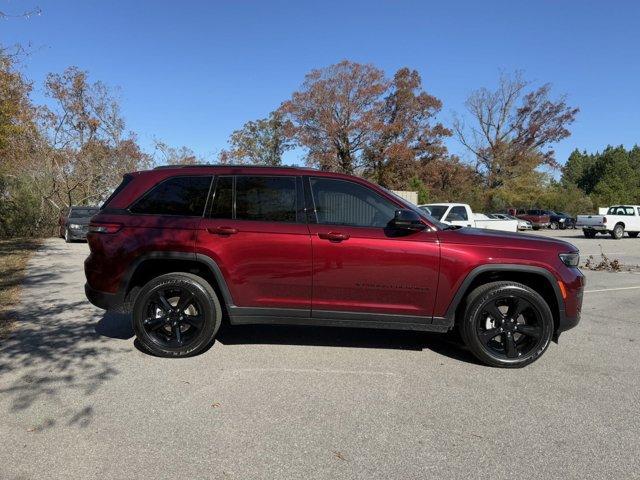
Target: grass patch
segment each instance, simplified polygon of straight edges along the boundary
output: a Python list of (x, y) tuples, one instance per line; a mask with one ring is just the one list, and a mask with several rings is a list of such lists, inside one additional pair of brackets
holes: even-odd
[(33, 253), (42, 243), (40, 239), (27, 239), (20, 238), (16, 239), (0, 239), (0, 338), (5, 338), (10, 331), (15, 318), (12, 314), (13, 308), (19, 301), (21, 284), (24, 277), (26, 264)]

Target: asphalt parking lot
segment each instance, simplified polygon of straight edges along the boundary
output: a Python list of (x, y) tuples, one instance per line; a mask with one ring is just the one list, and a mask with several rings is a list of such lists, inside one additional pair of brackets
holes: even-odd
[[(0, 479), (174, 478), (197, 479), (396, 478), (640, 478), (640, 273), (585, 272), (588, 282), (580, 326), (562, 336), (537, 363), (520, 370), (501, 370), (478, 365), (470, 354), (444, 336), (406, 332), (318, 328), (268, 327), (226, 327), (212, 348), (198, 357), (177, 360), (151, 357), (136, 349), (128, 317), (97, 310), (84, 299), (82, 263), (89, 248), (51, 238), (32, 259), (18, 312), (20, 320), (14, 335), (0, 345)], [(584, 255), (605, 253), (627, 265), (640, 265), (640, 238), (615, 241), (606, 236), (587, 241), (576, 230), (542, 233), (562, 237), (578, 246)]]

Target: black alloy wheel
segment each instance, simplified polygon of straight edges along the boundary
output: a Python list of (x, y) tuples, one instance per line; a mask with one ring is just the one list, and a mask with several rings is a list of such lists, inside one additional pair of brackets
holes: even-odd
[(520, 367), (531, 363), (541, 356), (549, 345), (553, 332), (553, 317), (548, 305), (540, 295), (529, 287), (513, 282), (494, 282), (480, 287), (469, 295), (465, 317), (462, 324), (462, 336), (470, 350), (481, 360), (489, 365), (503, 367)]
[(184, 273), (171, 273), (158, 277), (142, 287), (135, 300), (133, 315), (134, 328), (138, 339), (145, 349), (158, 356), (185, 356), (195, 354), (207, 347), (213, 340), (221, 322), (221, 308), (215, 292), (205, 280), (195, 275)]

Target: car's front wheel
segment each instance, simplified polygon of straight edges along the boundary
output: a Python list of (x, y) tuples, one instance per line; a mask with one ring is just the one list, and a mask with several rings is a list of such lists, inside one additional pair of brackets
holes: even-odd
[(550, 223), (550, 229), (555, 230), (559, 229), (560, 227), (559, 223), (554, 221)]
[(152, 280), (142, 287), (136, 297), (133, 309), (133, 325), (137, 338), (144, 348), (155, 355), (169, 357), (180, 357), (194, 355), (208, 347), (214, 339), (221, 322), (222, 313), (220, 303), (214, 290), (206, 280), (193, 274), (176, 272), (162, 275)]
[(481, 361), (491, 366), (512, 368), (525, 366), (537, 360), (546, 350), (552, 338), (554, 326), (552, 313), (548, 305), (540, 294), (525, 285), (509, 281), (500, 281), (486, 284), (477, 288), (468, 296), (464, 316), (461, 320), (460, 329), (463, 340), (471, 352)]

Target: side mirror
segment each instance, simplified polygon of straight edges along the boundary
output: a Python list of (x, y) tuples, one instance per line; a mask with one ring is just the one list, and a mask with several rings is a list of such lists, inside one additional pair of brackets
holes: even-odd
[(395, 211), (394, 219), (392, 220), (391, 225), (395, 228), (407, 230), (417, 231), (424, 230), (427, 226), (421, 221), (421, 217), (417, 213), (412, 210), (406, 209), (400, 209)]

